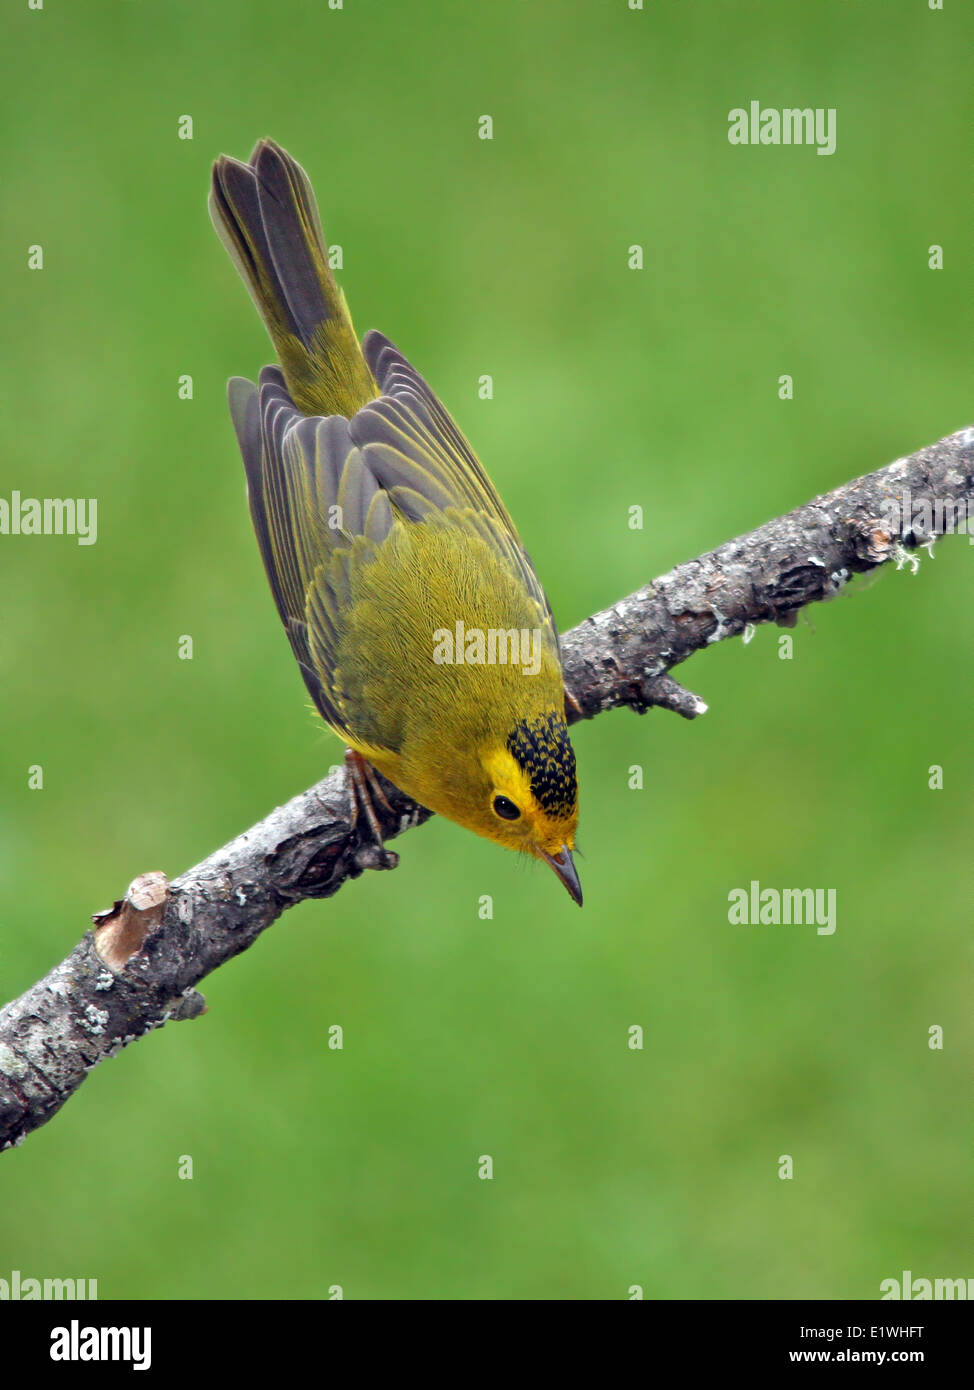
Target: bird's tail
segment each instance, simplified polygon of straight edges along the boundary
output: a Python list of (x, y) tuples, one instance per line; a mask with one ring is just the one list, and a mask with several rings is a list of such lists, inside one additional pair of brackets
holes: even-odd
[(292, 399), (305, 414), (350, 416), (379, 393), (356, 338), (344, 295), (334, 283), (313, 190), (302, 168), (277, 144), (265, 139), (257, 144), (248, 165), (224, 155), (214, 163), (209, 207), (213, 223), (243, 279), (275, 345)]

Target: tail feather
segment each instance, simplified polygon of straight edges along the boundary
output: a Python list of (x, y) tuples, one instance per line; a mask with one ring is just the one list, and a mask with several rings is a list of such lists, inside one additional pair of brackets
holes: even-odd
[(292, 399), (305, 414), (338, 414), (349, 417), (379, 393), (362, 353), (344, 298), (332, 275), (313, 191), (302, 168), (274, 142), (264, 140), (257, 144), (248, 165), (224, 155), (215, 162), (209, 205), (213, 223), (247, 287), (275, 345)]
[(328, 264), (323, 234), (313, 192), (304, 171), (278, 148), (266, 143), (258, 146), (253, 156), (261, 216), (275, 270), (296, 331), (308, 349), (312, 346), (315, 332), (322, 321), (335, 316), (335, 301), (341, 298)]

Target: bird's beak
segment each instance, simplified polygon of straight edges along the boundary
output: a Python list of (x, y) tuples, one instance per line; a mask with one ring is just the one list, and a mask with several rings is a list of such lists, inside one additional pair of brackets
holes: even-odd
[(581, 907), (583, 900), (582, 890), (575, 867), (572, 854), (567, 846), (563, 846), (557, 855), (550, 855), (542, 851), (542, 855), (545, 860), (552, 868), (575, 902)]

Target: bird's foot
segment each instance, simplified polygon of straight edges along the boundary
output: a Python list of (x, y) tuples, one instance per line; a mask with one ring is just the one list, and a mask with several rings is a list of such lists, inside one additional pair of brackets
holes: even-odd
[[(360, 843), (353, 858), (360, 869), (391, 870), (398, 865), (399, 857), (397, 853), (385, 849), (383, 845), (382, 827), (376, 814), (375, 803), (379, 803), (392, 813), (392, 808), (370, 763), (355, 750), (347, 748), (345, 759), (352, 809), (352, 823)], [(363, 833), (363, 819), (369, 833)]]

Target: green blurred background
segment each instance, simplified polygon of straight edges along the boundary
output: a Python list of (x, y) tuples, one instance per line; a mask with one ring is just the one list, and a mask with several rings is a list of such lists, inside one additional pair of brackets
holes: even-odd
[[(71, 949), (89, 920), (143, 870), (180, 872), (323, 774), (341, 750), (313, 721), (258, 561), (224, 397), (225, 379), (269, 360), (264, 332), (206, 217), (209, 162), (272, 134), (307, 166), (358, 326), (388, 332), (434, 384), (494, 474), (566, 629), (676, 563), (972, 421), (971, 8), (898, 0), (808, 3), (489, 3), (300, 3), (49, 0), (41, 13), (13, 6), (3, 19), (11, 72), (0, 92), (3, 127), (3, 494), (98, 497), (99, 541), (0, 536), (4, 737), (0, 746), (0, 996), (15, 996)], [(634, 1283), (649, 1297), (876, 1297), (884, 1277), (973, 1275), (970, 1251), (971, 690), (974, 673), (971, 547), (954, 538), (915, 576), (891, 571), (806, 614), (786, 662), (773, 629), (708, 650), (681, 673), (712, 707), (703, 721), (615, 713), (578, 729), (586, 906), (580, 913), (550, 876), (441, 821), (400, 841), (402, 867), (295, 910), (206, 985), (208, 1015), (150, 1036), (98, 1070), (54, 1122), (0, 1161), (0, 1275), (97, 1277), (101, 1297), (312, 1297), (447, 1298), (625, 1298)], [(838, 152), (729, 146), (726, 114), (750, 101), (837, 109)], [(836, 889), (838, 928), (729, 926), (727, 893), (748, 882)], [(795, 377), (794, 402), (777, 399), (780, 374)], [(44, 272), (27, 270), (27, 246), (40, 243)], [(27, 790), (27, 766), (40, 763), (45, 789)], [(944, 246), (944, 270), (926, 268), (930, 244)], [(944, 790), (928, 790), (929, 765), (943, 765)], [(631, 244), (644, 247), (645, 270), (626, 267)], [(195, 659), (176, 659), (181, 635), (194, 637)], [(480, 374), (494, 376), (494, 400), (478, 399)], [(331, 1024), (344, 1027), (344, 1051), (327, 1048)], [(628, 790), (630, 765), (644, 767), (645, 789)], [(194, 400), (176, 397), (182, 373), (193, 375)], [(780, 1154), (794, 1157), (794, 1180), (777, 1177)], [(179, 1156), (193, 1156), (194, 1180), (178, 1180)], [(627, 527), (631, 505), (644, 506), (645, 530)], [(481, 115), (493, 116), (494, 140), (476, 138)]]

